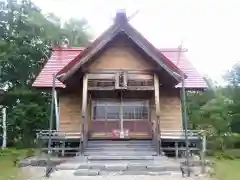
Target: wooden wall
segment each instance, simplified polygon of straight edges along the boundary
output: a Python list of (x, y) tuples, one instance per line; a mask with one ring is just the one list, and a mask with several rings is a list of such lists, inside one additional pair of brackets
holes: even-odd
[(81, 104), (82, 100), (81, 95), (80, 93), (72, 92), (71, 93), (63, 94), (60, 95), (59, 98), (60, 113), (60, 117), (59, 130), (65, 132), (79, 132), (81, 127), (80, 128), (81, 116)]
[[(137, 52), (129, 45), (123, 41), (119, 41), (114, 43), (96, 58), (92, 62), (88, 67), (90, 70), (99, 69), (124, 69), (139, 70), (154, 69), (153, 65), (141, 55)], [(179, 95), (180, 93), (175, 89), (168, 89), (160, 88), (160, 126), (162, 130), (166, 129), (173, 130), (178, 130), (182, 128), (181, 113), (181, 105)], [(81, 90), (76, 92), (72, 92), (61, 94), (59, 98), (60, 103), (60, 131), (80, 131), (81, 116), (82, 94)], [(152, 120), (156, 119), (156, 115), (155, 111), (154, 100), (152, 100), (151, 113), (151, 118)], [(91, 105), (89, 101), (88, 106), (88, 121), (90, 121)], [(152, 99), (155, 97), (153, 95), (148, 98)], [(88, 126), (91, 126), (90, 122)]]
[[(181, 103), (178, 90), (170, 90), (160, 89), (160, 126), (161, 130), (178, 130), (182, 129)], [(82, 118), (81, 113), (81, 102), (82, 104), (81, 92), (76, 92), (72, 93), (63, 94), (59, 96), (60, 114), (60, 131), (67, 132), (79, 132)], [(156, 112), (154, 102), (154, 96), (149, 94), (149, 99), (151, 99), (151, 119), (152, 121), (156, 120)], [(88, 113), (87, 117), (89, 124), (89, 129), (91, 125), (91, 100), (89, 96), (88, 101)]]
[(100, 55), (100, 56), (93, 60), (92, 64), (88, 67), (90, 70), (99, 69), (124, 69), (139, 70), (152, 69), (153, 67), (151, 64), (138, 53), (129, 45), (125, 42), (123, 41), (119, 41), (114, 43)]
[[(160, 129), (163, 130), (181, 130), (182, 128), (182, 121), (181, 106), (180, 93), (178, 89), (166, 89), (160, 88)], [(156, 112), (154, 103), (154, 99), (152, 99), (151, 113), (151, 117), (152, 121), (156, 120)]]

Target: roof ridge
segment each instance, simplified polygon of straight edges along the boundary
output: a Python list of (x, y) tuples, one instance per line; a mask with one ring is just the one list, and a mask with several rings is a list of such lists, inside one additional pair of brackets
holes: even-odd
[(55, 47), (54, 46), (53, 51), (82, 51), (86, 48), (84, 47)]

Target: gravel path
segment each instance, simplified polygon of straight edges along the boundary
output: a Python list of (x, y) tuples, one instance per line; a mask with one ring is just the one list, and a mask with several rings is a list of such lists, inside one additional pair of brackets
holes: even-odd
[(47, 180), (45, 179), (52, 180), (70, 180), (68, 179), (75, 180), (122, 180), (124, 177), (124, 180), (171, 180), (210, 180), (210, 179), (202, 177), (194, 177), (184, 178), (180, 176), (182, 175), (173, 175), (169, 176), (165, 175), (159, 176), (139, 176), (141, 175), (135, 176), (131, 175), (117, 176), (78, 176), (80, 177), (74, 176), (72, 171), (59, 171), (59, 173), (54, 173), (50, 178), (46, 178), (44, 177), (45, 173), (45, 168), (43, 167), (29, 167), (31, 166), (27, 167), (21, 168), (21, 176), (20, 180)]

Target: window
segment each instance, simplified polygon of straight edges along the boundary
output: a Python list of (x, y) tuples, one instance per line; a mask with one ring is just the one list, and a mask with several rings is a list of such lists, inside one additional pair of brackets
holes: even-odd
[(148, 105), (147, 101), (127, 101), (123, 103), (123, 119), (128, 120), (141, 120), (148, 119)]
[[(123, 101), (122, 103), (118, 101), (105, 101), (97, 100), (99, 101), (94, 101), (93, 106), (93, 120), (120, 120), (122, 116), (123, 120), (147, 120), (149, 117), (149, 110), (148, 101)], [(122, 114), (121, 113), (121, 103), (122, 105)]]

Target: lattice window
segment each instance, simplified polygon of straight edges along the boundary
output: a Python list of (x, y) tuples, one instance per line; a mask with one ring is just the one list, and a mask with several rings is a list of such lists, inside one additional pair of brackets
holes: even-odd
[(127, 85), (130, 86), (153, 86), (154, 84), (153, 80), (128, 80), (128, 81)]
[(123, 120), (144, 120), (149, 119), (149, 108), (148, 101), (135, 100), (128, 101), (126, 100), (121, 103), (122, 102), (116, 101), (105, 101), (97, 100), (99, 101), (94, 101), (93, 106), (92, 119), (95, 120), (120, 120), (122, 116)]
[(115, 85), (115, 80), (111, 79), (105, 79), (107, 80), (103, 79), (105, 80), (100, 79), (102, 80), (96, 79), (97, 80), (92, 79), (88, 81), (88, 86), (91, 87), (114, 87)]

